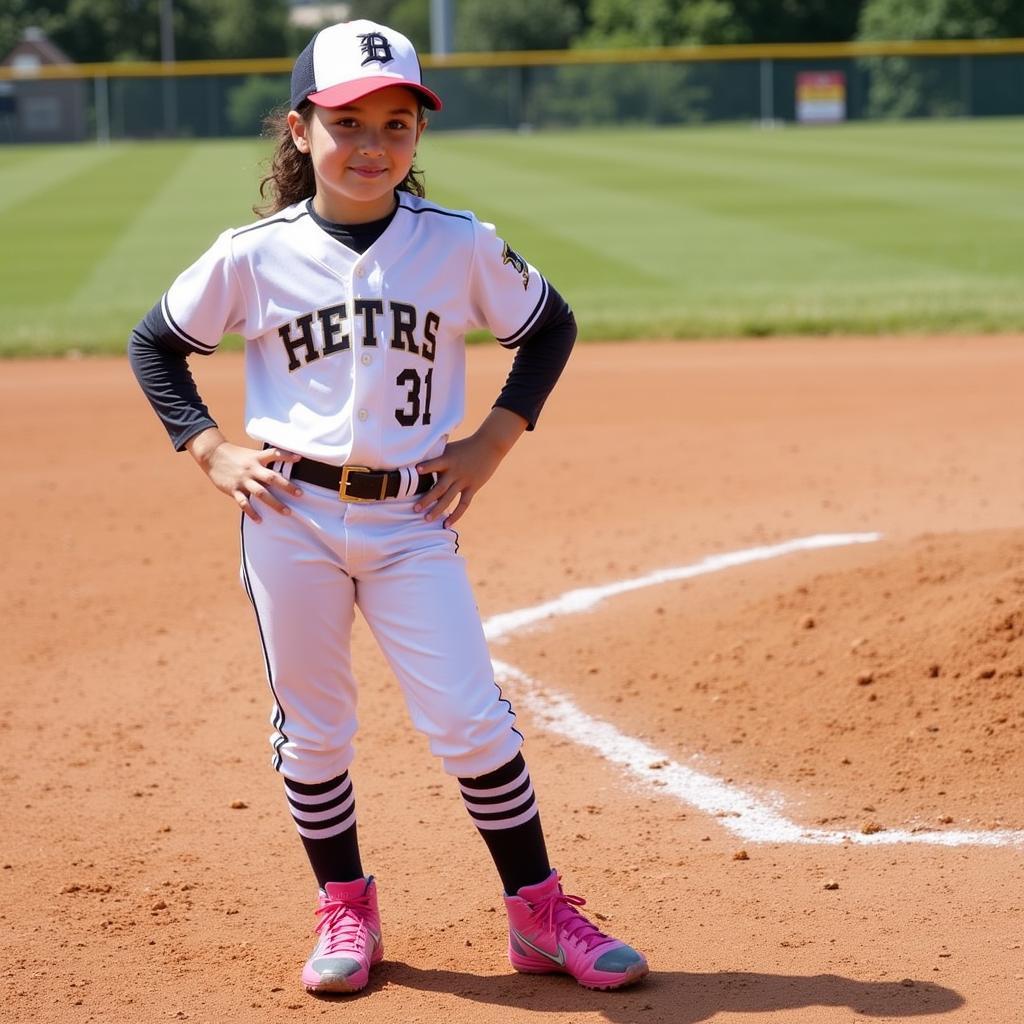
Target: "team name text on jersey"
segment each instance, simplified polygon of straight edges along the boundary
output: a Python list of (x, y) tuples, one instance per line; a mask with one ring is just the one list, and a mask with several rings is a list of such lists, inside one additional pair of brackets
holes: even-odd
[(390, 348), (418, 355), (429, 362), (434, 360), (440, 316), (428, 310), (418, 333), (419, 316), (415, 306), (389, 299), (386, 314), (384, 299), (354, 299), (350, 318), (346, 303), (332, 305), (303, 315), (279, 327), (278, 332), (289, 359), (288, 370), (292, 372), (321, 358), (350, 350), (353, 326), (361, 319), (362, 323), (361, 342), (364, 347), (377, 347), (381, 339), (378, 335), (379, 320), (390, 314)]

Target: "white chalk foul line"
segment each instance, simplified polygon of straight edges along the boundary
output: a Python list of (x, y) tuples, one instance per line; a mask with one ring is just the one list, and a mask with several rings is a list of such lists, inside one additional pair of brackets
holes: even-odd
[[(588, 715), (569, 698), (554, 691), (513, 666), (495, 659), (493, 663), (499, 682), (515, 684), (518, 704), (529, 709), (551, 731), (596, 752), (660, 794), (668, 794), (699, 810), (717, 817), (724, 827), (749, 842), (781, 843), (886, 845), (911, 843), (950, 846), (980, 845), (1001, 846), (1024, 843), (1024, 831), (916, 831), (897, 829), (866, 834), (797, 826), (780, 813), (781, 800), (759, 798), (721, 780), (678, 763), (645, 742), (622, 733), (614, 725)], [(777, 544), (711, 556), (691, 565), (660, 570), (638, 578), (570, 591), (553, 600), (528, 608), (493, 616), (484, 623), (485, 634), (493, 641), (542, 621), (588, 610), (610, 597), (666, 582), (686, 579), (796, 552), (877, 541), (878, 533), (814, 535)]]
[(587, 611), (608, 598), (654, 585), (688, 579), (742, 565), (774, 558), (800, 551), (875, 542), (881, 537), (878, 533), (817, 535), (788, 541), (773, 545), (752, 548), (710, 556), (694, 564), (659, 570), (641, 577), (617, 581), (608, 584), (571, 590), (557, 598), (539, 605), (493, 616), (484, 623), (485, 634), (490, 639), (497, 639), (543, 620), (563, 615)]

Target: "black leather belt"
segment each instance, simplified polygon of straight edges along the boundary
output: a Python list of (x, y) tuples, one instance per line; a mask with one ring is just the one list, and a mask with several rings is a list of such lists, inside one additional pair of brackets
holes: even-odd
[[(292, 466), (290, 478), (337, 491), (340, 499), (349, 502), (373, 502), (397, 497), (403, 485), (405, 475), (399, 470), (373, 470), (366, 467), (350, 465), (340, 467), (305, 458), (303, 458)], [(417, 485), (413, 493), (419, 495), (430, 489), (436, 481), (436, 475), (432, 474), (419, 474)]]

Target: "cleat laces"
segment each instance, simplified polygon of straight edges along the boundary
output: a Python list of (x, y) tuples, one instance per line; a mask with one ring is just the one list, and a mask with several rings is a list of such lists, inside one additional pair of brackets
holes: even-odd
[(327, 956), (333, 953), (355, 951), (362, 953), (365, 947), (367, 931), (365, 917), (371, 913), (371, 897), (367, 895), (346, 900), (329, 899), (314, 911), (319, 918), (314, 931), (324, 939), (324, 946), (319, 952), (319, 956)]
[(537, 925), (545, 924), (547, 930), (555, 934), (556, 940), (560, 933), (583, 946), (585, 952), (589, 952), (601, 944), (616, 941), (601, 931), (575, 908), (585, 906), (586, 900), (581, 897), (563, 893), (559, 884), (558, 891), (550, 896), (542, 899), (532, 906), (532, 918)]

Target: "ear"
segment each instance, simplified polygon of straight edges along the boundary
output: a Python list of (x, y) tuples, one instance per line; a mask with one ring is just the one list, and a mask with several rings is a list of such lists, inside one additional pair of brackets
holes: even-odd
[(416, 136), (416, 144), (418, 144), (425, 128), (427, 127), (427, 121), (422, 115), (417, 119)]
[(308, 127), (305, 121), (299, 113), (293, 110), (287, 114), (287, 121), (295, 147), (300, 153), (308, 155), (310, 152), (310, 148), (308, 136)]

